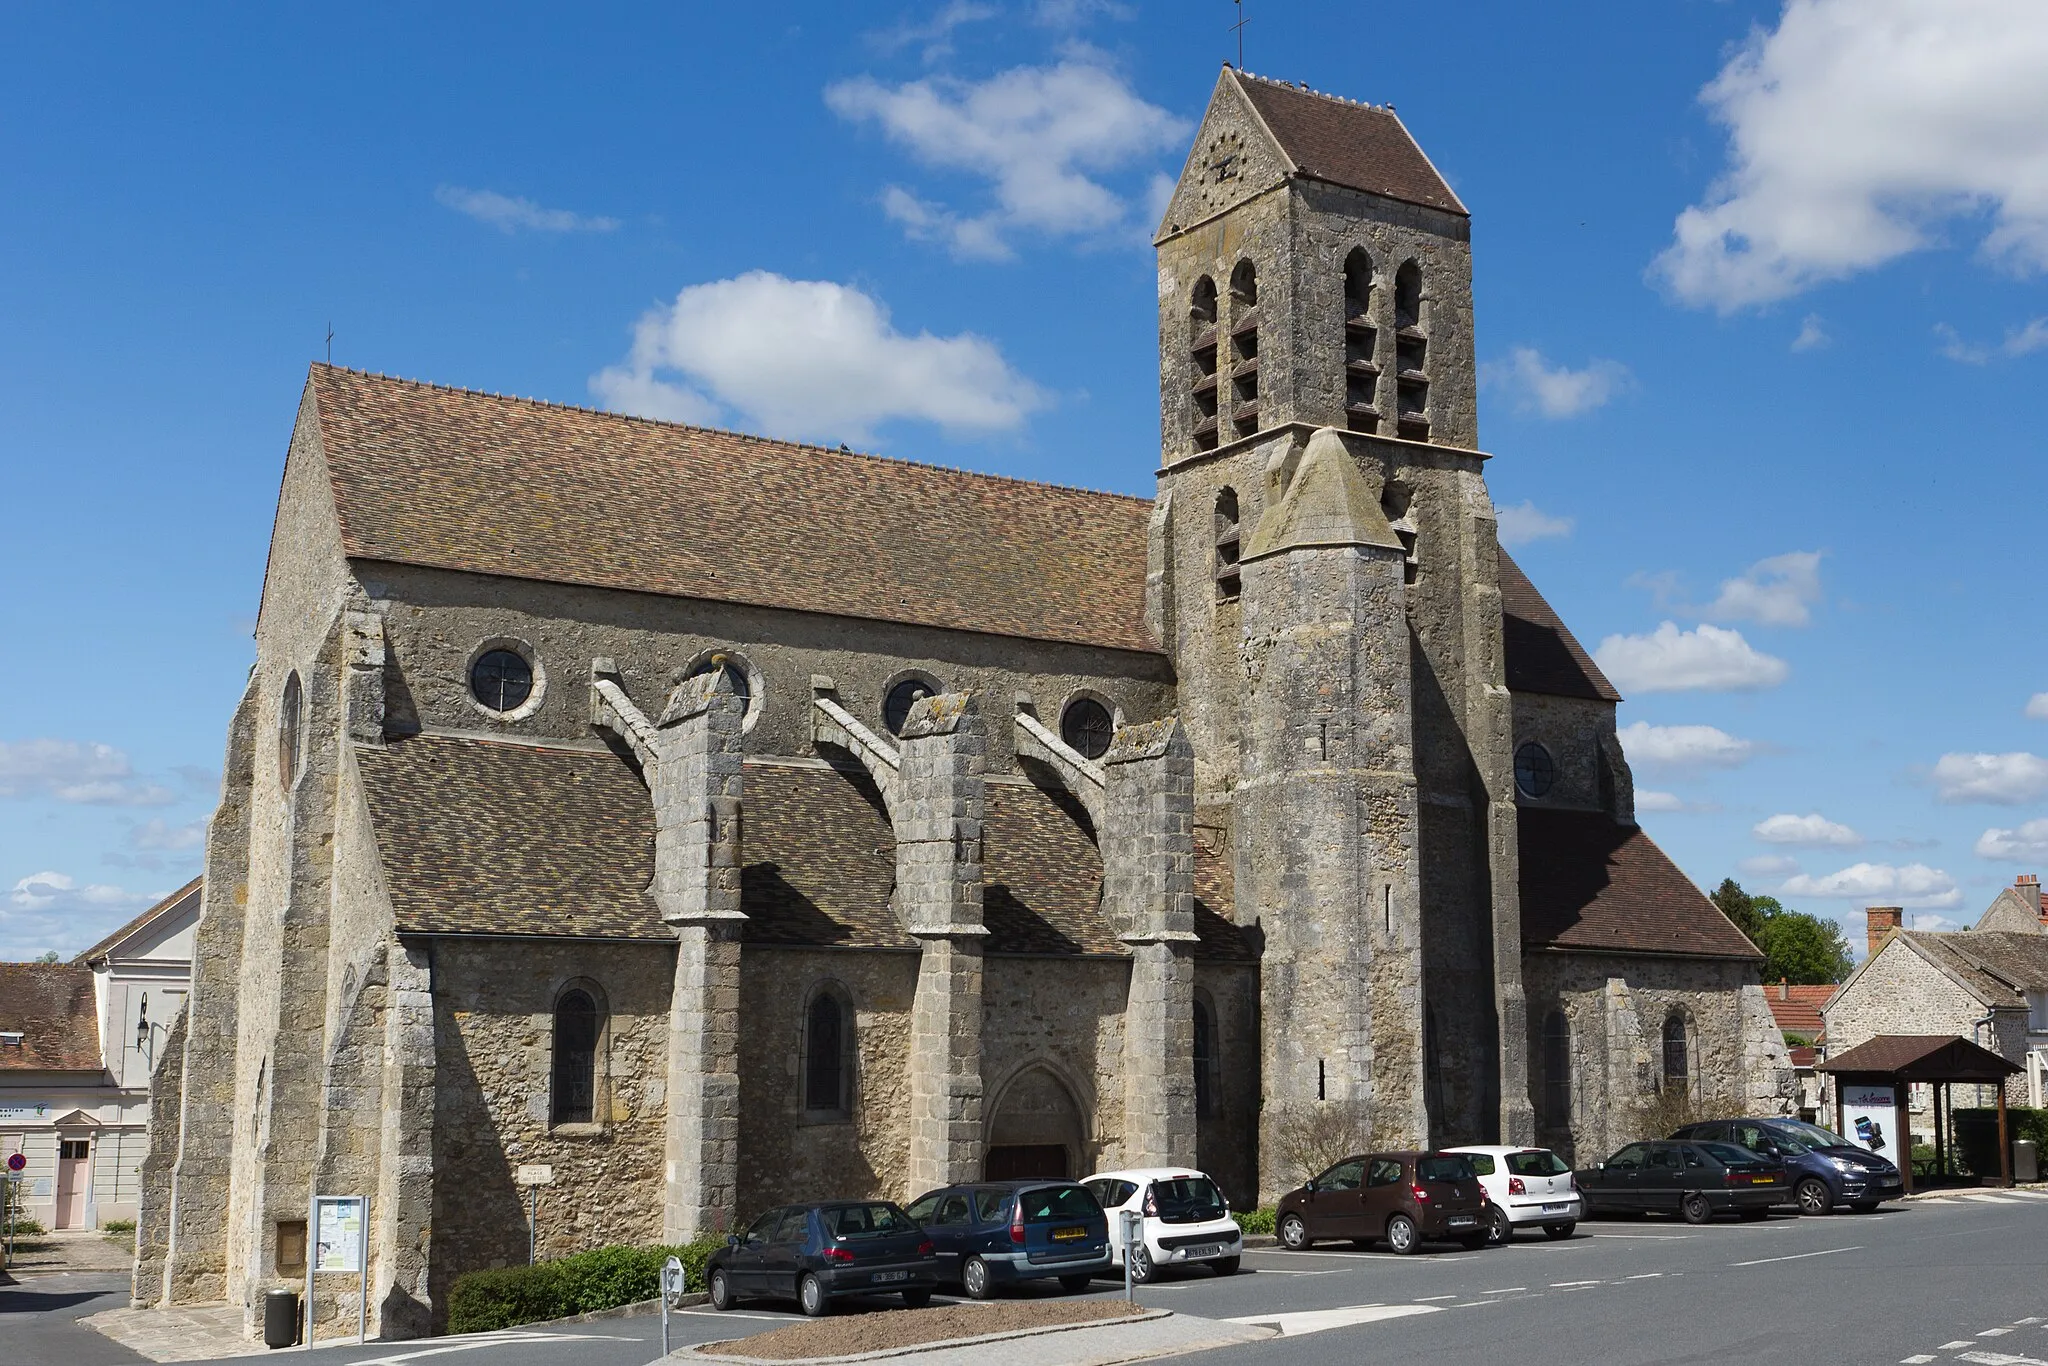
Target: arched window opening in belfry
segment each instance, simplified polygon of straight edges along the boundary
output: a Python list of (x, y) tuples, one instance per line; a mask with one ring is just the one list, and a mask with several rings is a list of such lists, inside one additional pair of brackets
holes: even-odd
[(1225, 487), (1218, 493), (1214, 516), (1214, 578), (1218, 600), (1235, 600), (1241, 592), (1241, 575), (1239, 565), (1241, 542), (1238, 497), (1233, 488)]
[(1238, 264), (1231, 275), (1231, 430), (1234, 438), (1253, 435), (1259, 430), (1259, 336), (1257, 271), (1252, 262), (1245, 260)]
[(1543, 1080), (1542, 1120), (1548, 1125), (1562, 1127), (1569, 1125), (1571, 1117), (1572, 1065), (1571, 1033), (1569, 1020), (1562, 1010), (1553, 1010), (1545, 1017), (1542, 1034)]
[(1430, 435), (1428, 358), (1421, 270), (1412, 259), (1402, 264), (1395, 276), (1395, 307), (1398, 434), (1401, 438), (1427, 441)]
[(1362, 248), (1353, 248), (1344, 262), (1344, 316), (1346, 371), (1346, 422), (1350, 430), (1376, 434), (1379, 428), (1377, 387), (1381, 372), (1377, 352), (1377, 328), (1372, 320), (1373, 289), (1371, 260)]
[(1218, 295), (1216, 285), (1210, 277), (1204, 276), (1197, 281), (1191, 297), (1189, 323), (1189, 343), (1191, 362), (1191, 390), (1193, 401), (1193, 444), (1197, 450), (1214, 450), (1218, 443)]
[(554, 1124), (587, 1124), (596, 1122), (599, 1048), (603, 1032), (604, 1014), (590, 991), (576, 986), (562, 993), (555, 1006), (551, 1117)]
[(806, 1010), (803, 1064), (804, 1109), (814, 1115), (848, 1115), (851, 1111), (852, 1048), (854, 1031), (850, 1004), (838, 987), (827, 983), (815, 991)]

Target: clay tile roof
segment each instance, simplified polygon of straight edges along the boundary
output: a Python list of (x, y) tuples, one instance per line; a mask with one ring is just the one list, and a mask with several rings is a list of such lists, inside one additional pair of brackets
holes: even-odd
[(0, 1070), (94, 1071), (103, 1067), (92, 969), (76, 964), (0, 962), (0, 1033), (20, 1032), (24, 1037), (19, 1046), (0, 1042)]
[(1502, 606), (1506, 681), (1511, 691), (1597, 699), (1610, 702), (1622, 701), (1621, 696), (1505, 549), (1497, 557)]
[(1245, 94), (1290, 159), (1304, 175), (1343, 186), (1465, 216), (1468, 211), (1434, 167), (1392, 109), (1366, 105), (1245, 73), (1233, 73)]
[(496, 575), (751, 604), (1154, 653), (1158, 648), (1142, 624), (1149, 501), (394, 379), (316, 364), (309, 379), (348, 556)]
[(2028, 992), (2048, 991), (2048, 935), (1992, 931), (1946, 932), (1907, 931), (1906, 936), (1914, 947), (1959, 978), (1988, 1006), (2026, 1008)]
[(1758, 950), (1639, 828), (1619, 825), (1603, 813), (1524, 807), (1518, 811), (1522, 929), (1525, 944), (1541, 947), (1760, 959)]
[(1834, 985), (1785, 985), (1767, 982), (1764, 987), (1770, 1008), (1779, 1029), (1812, 1037), (1817, 1036), (1823, 1028), (1821, 1010), (1838, 988)]
[(108, 935), (96, 944), (75, 957), (72, 962), (82, 965), (90, 965), (101, 958), (122, 941), (154, 920), (179, 908), (188, 898), (198, 894), (203, 884), (203, 876), (195, 878)]
[(1959, 1036), (1880, 1035), (1817, 1064), (1817, 1071), (1840, 1073), (1882, 1073), (1902, 1075), (1912, 1080), (1997, 1080), (2023, 1071), (2021, 1067)]

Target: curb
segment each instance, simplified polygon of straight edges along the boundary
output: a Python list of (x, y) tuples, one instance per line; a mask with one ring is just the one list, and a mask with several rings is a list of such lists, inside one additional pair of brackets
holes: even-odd
[[(505, 1329), (488, 1331), (523, 1331), (565, 1325), (656, 1314), (660, 1311), (661, 1299), (656, 1297), (606, 1309), (556, 1319), (512, 1325)], [(708, 1294), (699, 1292), (682, 1295), (670, 1306), (675, 1309), (694, 1307), (708, 1302)], [(439, 1339), (421, 1339), (421, 1341), (431, 1341)]]
[(1273, 1235), (1244, 1235), (1241, 1240), (1241, 1246), (1247, 1249), (1279, 1247), (1278, 1237)]
[[(713, 1353), (696, 1346), (680, 1348), (671, 1354), (671, 1358), (743, 1364), (747, 1366), (812, 1366), (817, 1363), (861, 1363), (929, 1352), (1084, 1329), (1118, 1327), (1155, 1321), (1173, 1316), (1172, 1310), (1156, 1309), (1111, 1320), (1093, 1320), (1064, 1324), (1056, 1324), (967, 1337), (947, 1339), (866, 1353), (828, 1357), (773, 1359)], [(1157, 1353), (1139, 1353), (1125, 1360), (1134, 1360)]]

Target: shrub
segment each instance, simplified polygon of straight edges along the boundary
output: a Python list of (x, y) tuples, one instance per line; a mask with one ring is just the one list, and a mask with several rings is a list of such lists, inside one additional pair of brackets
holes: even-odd
[(605, 1310), (657, 1297), (660, 1271), (669, 1256), (677, 1256), (684, 1265), (686, 1290), (701, 1291), (705, 1283), (705, 1265), (713, 1251), (723, 1245), (723, 1238), (705, 1237), (687, 1245), (643, 1247), (612, 1246), (536, 1264), (470, 1272), (456, 1278), (450, 1290), (448, 1332), (459, 1333), (486, 1331)]
[(20, 1216), (0, 1224), (0, 1233), (6, 1233), (18, 1236), (33, 1236), (45, 1234), (47, 1230), (35, 1219), (24, 1216)]
[(100, 1230), (104, 1233), (111, 1234), (134, 1233), (136, 1226), (136, 1221), (123, 1219), (104, 1221), (100, 1226)]
[(1270, 1235), (1274, 1234), (1276, 1225), (1276, 1212), (1271, 1209), (1255, 1209), (1247, 1211), (1233, 1211), (1232, 1216), (1244, 1234), (1249, 1236)]

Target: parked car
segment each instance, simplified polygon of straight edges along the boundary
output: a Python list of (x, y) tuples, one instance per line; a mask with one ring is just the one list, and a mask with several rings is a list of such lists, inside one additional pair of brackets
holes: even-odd
[(1717, 1213), (1735, 1213), (1748, 1221), (1767, 1218), (1770, 1208), (1788, 1199), (1787, 1171), (1780, 1163), (1742, 1147), (1726, 1142), (1653, 1140), (1626, 1145), (1604, 1162), (1574, 1174), (1589, 1212), (1678, 1212), (1688, 1223), (1704, 1224)]
[(1474, 1251), (1488, 1242), (1483, 1220), (1487, 1197), (1467, 1156), (1448, 1153), (1397, 1152), (1351, 1156), (1281, 1198), (1276, 1211), (1278, 1236), (1282, 1247), (1300, 1251), (1320, 1240), (1345, 1238), (1362, 1247), (1382, 1238), (1396, 1254), (1414, 1253), (1425, 1239), (1452, 1239)]
[(1803, 1215), (1827, 1215), (1838, 1205), (1846, 1205), (1858, 1212), (1870, 1212), (1885, 1200), (1903, 1198), (1904, 1190), (1899, 1170), (1892, 1162), (1816, 1125), (1789, 1118), (1723, 1120), (1686, 1126), (1673, 1134), (1672, 1138), (1731, 1142), (1782, 1163), (1787, 1169), (1792, 1201)]
[[(1242, 1232), (1229, 1214), (1227, 1201), (1207, 1174), (1185, 1168), (1154, 1168), (1095, 1173), (1081, 1182), (1105, 1210), (1115, 1267), (1122, 1268), (1128, 1255), (1130, 1278), (1137, 1283), (1152, 1281), (1161, 1267), (1206, 1264), (1218, 1275), (1233, 1275), (1240, 1267)], [(1133, 1209), (1142, 1216), (1139, 1244), (1127, 1250), (1124, 1246), (1122, 1214)]]
[(771, 1209), (709, 1257), (706, 1271), (710, 1303), (719, 1310), (729, 1309), (742, 1297), (796, 1298), (806, 1316), (828, 1314), (832, 1298), (853, 1294), (898, 1293), (911, 1308), (927, 1304), (940, 1277), (933, 1239), (899, 1207), (884, 1200), (826, 1202)]
[(989, 1299), (1000, 1285), (1031, 1279), (1056, 1277), (1067, 1292), (1085, 1291), (1094, 1273), (1112, 1266), (1107, 1217), (1092, 1192), (1070, 1181), (1011, 1181), (947, 1187), (917, 1198), (905, 1210), (932, 1238), (943, 1282), (960, 1285), (971, 1299)]
[(1570, 1237), (1583, 1211), (1583, 1200), (1573, 1181), (1571, 1168), (1549, 1149), (1473, 1144), (1444, 1150), (1467, 1158), (1488, 1198), (1483, 1222), (1489, 1244), (1500, 1245), (1510, 1241), (1517, 1225), (1539, 1225), (1551, 1239)]

